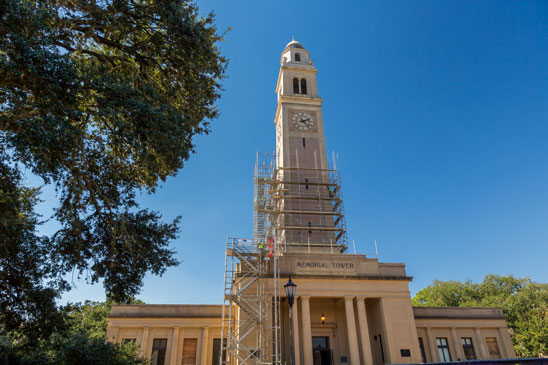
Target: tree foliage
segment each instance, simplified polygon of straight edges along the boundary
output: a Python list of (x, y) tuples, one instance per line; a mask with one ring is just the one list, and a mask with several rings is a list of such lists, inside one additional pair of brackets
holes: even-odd
[(55, 280), (57, 274), (54, 267), (49, 260), (42, 261), (49, 253), (49, 238), (35, 234), (39, 218), (33, 210), (34, 205), (38, 202), (38, 189), (24, 187), (21, 183), (21, 173), (16, 169), (7, 165), (2, 157), (2, 149), (0, 145), (0, 322), (6, 329), (17, 329), (22, 335), (32, 335), (28, 338), (40, 337), (43, 333), (56, 328), (60, 322), (60, 317), (55, 308), (55, 299), (64, 282)]
[(500, 307), (505, 315), (517, 356), (524, 357), (535, 357), (548, 354), (548, 283), (536, 283), (527, 278), (517, 278), (513, 276), (507, 276), (487, 275), (481, 283), (435, 280), (433, 284), (418, 292), (412, 300), (413, 305), (422, 306)]
[(111, 302), (95, 302), (87, 301), (83, 303), (70, 304), (60, 310), (65, 319), (63, 327), (56, 329), (49, 338), (39, 340), (31, 345), (28, 341), (9, 335), (0, 336), (0, 364), (43, 365), (95, 364), (112, 365), (150, 364), (148, 360), (140, 357), (138, 344), (130, 343), (121, 345), (105, 341), (106, 330), (108, 322), (108, 313), (110, 312)]
[[(69, 272), (88, 277), (91, 283), (102, 281), (109, 298), (124, 302), (138, 293), (146, 272), (161, 275), (168, 267), (178, 264), (168, 243), (177, 236), (179, 219), (165, 223), (158, 212), (142, 209), (136, 201), (137, 191), (153, 193), (160, 182), (175, 174), (194, 151), (192, 139), (197, 134), (207, 133), (210, 121), (218, 116), (215, 106), (226, 64), (216, 44), (222, 40), (215, 27), (213, 15), (200, 16), (197, 6), (190, 1), (118, 0), (97, 1), (93, 0), (0, 0), (0, 319), (7, 330), (19, 330), (25, 326), (56, 329), (43, 321), (54, 321), (55, 297), (71, 287), (62, 277)], [(38, 236), (36, 227), (40, 222), (33, 210), (38, 201), (38, 189), (24, 186), (22, 174), (28, 171), (55, 186), (59, 202), (51, 219), (59, 224), (59, 230), (50, 236)]]
[(110, 312), (112, 302), (108, 301), (104, 302), (86, 301), (83, 303), (68, 304), (63, 310), (67, 314), (69, 326), (73, 332), (81, 333), (87, 337), (92, 338), (105, 340), (108, 323), (108, 316)]

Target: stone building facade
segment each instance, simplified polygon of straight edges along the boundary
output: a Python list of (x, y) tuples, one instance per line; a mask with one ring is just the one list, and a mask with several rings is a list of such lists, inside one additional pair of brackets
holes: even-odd
[[(227, 336), (223, 329), (223, 307), (219, 305), (120, 305), (112, 307), (107, 333), (108, 340), (117, 342), (134, 341), (140, 344), (143, 356), (151, 357), (156, 365), (219, 364), (220, 360), (231, 364), (290, 363), (290, 329), (294, 330), (295, 365), (362, 364), (371, 365), (453, 361), (471, 359), (515, 358), (514, 352), (504, 316), (499, 308), (433, 308), (412, 306), (408, 285), (413, 277), (407, 276), (404, 263), (384, 263), (364, 255), (347, 253), (346, 228), (339, 184), (327, 159), (322, 112), (322, 100), (318, 95), (316, 77), (317, 71), (307, 50), (295, 39), (283, 49), (277, 87), (278, 105), (275, 116), (276, 134), (276, 152), (274, 172), (266, 180), (265, 196), (255, 195), (256, 212), (268, 215), (269, 223), (255, 223), (255, 238), (249, 256), (253, 260), (265, 260), (267, 272), (252, 285), (269, 280), (274, 283), (261, 292), (273, 304), (267, 313), (268, 321), (278, 321), (269, 331), (276, 331), (276, 356), (272, 347), (253, 347), (253, 341), (268, 334), (261, 332), (238, 333), (231, 345), (224, 342)], [(299, 286), (293, 308), (293, 326), (289, 320), (289, 308), (285, 294), (272, 288), (282, 288), (289, 276)], [(246, 320), (247, 314), (233, 302), (224, 311), (234, 310), (236, 320)], [(234, 346), (244, 346), (248, 355), (239, 358)], [(235, 278), (245, 274), (245, 264), (239, 264)], [(267, 202), (258, 206), (258, 200)]]

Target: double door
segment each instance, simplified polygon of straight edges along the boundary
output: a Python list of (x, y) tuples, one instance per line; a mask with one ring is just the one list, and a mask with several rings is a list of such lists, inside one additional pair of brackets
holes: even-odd
[(332, 351), (329, 345), (329, 337), (316, 337), (312, 337), (313, 357), (313, 365), (333, 365)]

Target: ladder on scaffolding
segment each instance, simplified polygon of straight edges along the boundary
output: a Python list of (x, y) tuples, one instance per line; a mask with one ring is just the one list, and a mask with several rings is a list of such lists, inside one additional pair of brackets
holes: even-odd
[(241, 365), (254, 364), (280, 364), (278, 319), (279, 315), (279, 302), (277, 286), (278, 281), (276, 251), (274, 243), (270, 244), (258, 240), (229, 237), (227, 241), (225, 263), (224, 296), (222, 312), (222, 350), (220, 354), (219, 364), (236, 364)]

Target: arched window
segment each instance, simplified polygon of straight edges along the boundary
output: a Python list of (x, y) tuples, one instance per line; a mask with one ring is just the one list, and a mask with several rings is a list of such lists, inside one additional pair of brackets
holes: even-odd
[(307, 88), (306, 79), (302, 78), (304, 79), (301, 79), (300, 83), (301, 89), (300, 87), (301, 91), (301, 94), (307, 94)]
[(295, 56), (295, 60), (296, 62), (300, 62), (301, 60), (300, 54), (298, 53), (296, 53)]
[(298, 78), (294, 78), (293, 81), (293, 92), (297, 94), (299, 93), (299, 82)]

